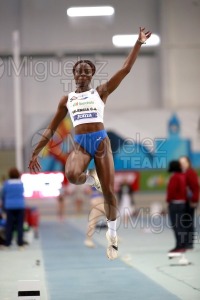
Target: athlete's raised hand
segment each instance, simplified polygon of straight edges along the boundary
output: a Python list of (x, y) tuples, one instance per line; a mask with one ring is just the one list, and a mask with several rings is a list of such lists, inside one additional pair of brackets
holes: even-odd
[(145, 43), (147, 39), (151, 36), (152, 32), (149, 31), (145, 32), (145, 28), (140, 27), (140, 30), (138, 39), (141, 43)]
[(28, 167), (31, 173), (36, 173), (40, 172), (41, 168), (41, 167), (38, 161), (38, 155), (33, 155), (29, 163), (29, 166)]
[(122, 67), (105, 83), (96, 88), (103, 102), (106, 102), (106, 100), (109, 94), (110, 94), (116, 89), (132, 68), (141, 48), (142, 44), (144, 44), (149, 37), (150, 39), (150, 37), (152, 33), (151, 31), (146, 31), (145, 33), (145, 28), (141, 27), (140, 26), (140, 31), (137, 39), (134, 45), (126, 59)]

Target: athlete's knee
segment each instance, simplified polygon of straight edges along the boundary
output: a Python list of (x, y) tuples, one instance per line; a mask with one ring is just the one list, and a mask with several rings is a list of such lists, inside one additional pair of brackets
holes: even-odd
[(70, 183), (76, 184), (78, 181), (78, 179), (80, 175), (81, 174), (73, 170), (66, 170), (66, 176)]

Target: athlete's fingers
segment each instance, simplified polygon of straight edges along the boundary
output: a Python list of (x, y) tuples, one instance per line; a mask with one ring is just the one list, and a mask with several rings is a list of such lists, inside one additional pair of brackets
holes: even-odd
[(31, 161), (28, 167), (30, 171), (30, 173), (35, 173), (33, 163)]
[(35, 163), (36, 167), (40, 169), (41, 167), (38, 161), (36, 159)]
[(37, 174), (39, 170), (38, 169), (35, 165), (33, 166), (32, 167), (33, 173)]
[(34, 167), (30, 166), (29, 165), (29, 169), (31, 174), (34, 173), (35, 173)]
[(145, 36), (148, 38), (151, 36), (152, 32), (150, 32)]
[(36, 161), (34, 167), (37, 173), (38, 172), (39, 172), (41, 168), (40, 164)]
[(29, 165), (28, 169), (29, 168), (31, 172), (38, 173), (40, 171), (41, 167), (37, 160), (33, 161), (30, 161)]

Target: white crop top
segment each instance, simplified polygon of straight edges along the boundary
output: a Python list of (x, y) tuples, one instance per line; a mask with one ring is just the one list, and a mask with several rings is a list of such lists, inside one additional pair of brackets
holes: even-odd
[(68, 96), (67, 107), (74, 127), (81, 124), (90, 123), (94, 123), (99, 122), (103, 123), (104, 112), (104, 108), (105, 104), (104, 103), (100, 97), (96, 89), (89, 89), (91, 90), (85, 92), (79, 93), (71, 92)]

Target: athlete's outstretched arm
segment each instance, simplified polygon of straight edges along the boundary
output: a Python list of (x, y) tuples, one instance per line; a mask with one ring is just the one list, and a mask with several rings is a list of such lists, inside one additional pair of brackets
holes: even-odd
[(67, 114), (68, 111), (66, 105), (68, 98), (69, 97), (65, 96), (60, 100), (57, 110), (57, 111), (55, 115), (48, 126), (46, 130), (44, 131), (40, 140), (36, 146), (32, 154), (32, 156), (29, 164), (29, 168), (31, 172), (36, 172), (40, 171), (40, 165), (38, 161), (38, 155), (40, 152), (46, 145), (54, 134), (57, 128), (61, 122)]
[(147, 39), (151, 36), (151, 32), (149, 31), (145, 32), (145, 28), (140, 28), (140, 30), (138, 38), (134, 46), (125, 61), (121, 69), (113, 76), (111, 78), (108, 82), (102, 85), (100, 85), (97, 89), (102, 99), (104, 99), (116, 89), (124, 78), (130, 71), (139, 53), (142, 44), (146, 42)]

